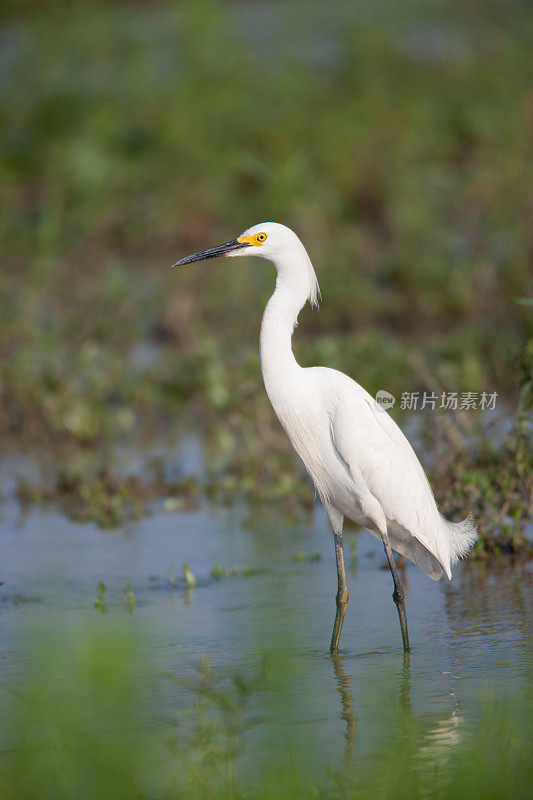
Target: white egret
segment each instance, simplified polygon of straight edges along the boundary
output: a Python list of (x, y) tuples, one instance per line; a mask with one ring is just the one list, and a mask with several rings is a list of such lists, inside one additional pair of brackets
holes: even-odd
[(260, 336), (260, 361), (265, 388), (276, 415), (311, 477), (325, 509), (333, 531), (338, 577), (337, 608), (330, 649), (336, 653), (349, 598), (342, 548), (343, 520), (347, 517), (365, 528), (382, 541), (394, 583), (393, 598), (399, 614), (404, 650), (409, 650), (404, 591), (391, 550), (404, 555), (432, 579), (439, 580), (443, 571), (451, 578), (451, 566), (467, 552), (477, 538), (476, 528), (470, 517), (459, 523), (451, 523), (440, 514), (424, 471), (408, 440), (392, 419), (361, 386), (343, 373), (324, 367), (301, 368), (292, 353), (291, 340), (299, 312), (306, 302), (316, 306), (320, 288), (306, 249), (293, 231), (279, 223), (262, 223), (247, 230), (237, 239), (181, 259), (173, 267), (216, 257), (255, 255), (273, 262), (277, 272), (276, 286), (263, 314)]

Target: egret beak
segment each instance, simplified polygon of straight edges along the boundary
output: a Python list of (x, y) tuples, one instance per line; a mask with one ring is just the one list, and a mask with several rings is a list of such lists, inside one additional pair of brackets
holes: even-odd
[(171, 266), (173, 267), (180, 266), (191, 263), (210, 259), (225, 255), (230, 252), (250, 246), (249, 243), (235, 239), (218, 246), (187, 256), (176, 262)]

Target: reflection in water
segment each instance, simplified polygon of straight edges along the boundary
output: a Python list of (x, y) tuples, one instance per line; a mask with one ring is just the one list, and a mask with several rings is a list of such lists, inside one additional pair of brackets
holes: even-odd
[[(341, 719), (346, 723), (346, 730), (344, 735), (346, 740), (345, 757), (345, 764), (352, 763), (356, 736), (357, 717), (354, 711), (353, 697), (349, 687), (352, 676), (346, 674), (343, 665), (343, 656), (336, 652), (331, 657), (338, 690), (341, 700)], [(400, 672), (399, 691), (398, 699), (403, 718), (408, 721), (412, 720), (410, 654), (404, 653), (402, 667)]]
[(438, 721), (427, 733), (418, 750), (418, 755), (420, 759), (421, 763), (426, 763), (434, 771), (437, 765), (442, 769), (449, 762), (452, 752), (461, 742), (461, 734), (460, 727), (463, 722), (463, 718), (454, 711), (450, 716)]
[[(451, 714), (429, 721), (416, 720), (413, 714), (411, 699), (411, 671), (410, 656), (407, 652), (403, 657), (402, 665), (398, 675), (398, 713), (395, 724), (391, 726), (389, 746), (399, 748), (406, 763), (411, 763), (413, 759), (418, 763), (420, 771), (411, 778), (419, 789), (427, 786), (428, 792), (433, 784), (436, 765), (445, 770), (454, 750), (462, 743), (461, 726), (464, 720), (462, 716), (458, 714), (457, 701)], [(346, 674), (343, 664), (343, 655), (333, 654), (331, 658), (337, 687), (341, 701), (341, 710), (340, 717), (345, 726), (345, 745), (343, 767), (336, 776), (339, 781), (351, 786), (356, 770), (355, 746), (357, 735), (358, 718), (355, 713), (350, 683), (353, 676)], [(359, 768), (365, 767), (363, 754)]]
[[(0, 676), (17, 675), (27, 655), (17, 636), (23, 617), (62, 630), (67, 619), (99, 626), (124, 614), (122, 589), (130, 582), (137, 601), (129, 625), (148, 637), (163, 667), (195, 661), (216, 652), (217, 671), (225, 680), (235, 672), (247, 674), (264, 654), (280, 652), (280, 680), (291, 677), (278, 707), (270, 690), (255, 693), (249, 717), (259, 720), (249, 741), (251, 750), (264, 741), (288, 742), (305, 758), (312, 747), (314, 768), (344, 763), (342, 779), (353, 787), (354, 771), (365, 772), (371, 751), (378, 754), (374, 767), (379, 775), (382, 755), (400, 750), (420, 760), (429, 776), (430, 759), (445, 759), (468, 740), (465, 732), (483, 709), (485, 692), (526, 694), (531, 658), (529, 642), (533, 589), (532, 566), (506, 556), (496, 560), (459, 564), (452, 582), (433, 583), (406, 562), (398, 565), (405, 586), (410, 580), (409, 612), (415, 636), (413, 653), (402, 661), (388, 573), (379, 569), (383, 559), (381, 543), (364, 533), (358, 540), (357, 570), (350, 583), (353, 607), (364, 612), (364, 624), (360, 624), (354, 611), (345, 618), (345, 650), (330, 661), (324, 651), (330, 630), (331, 592), (335, 571), (325, 519), (317, 513), (309, 525), (280, 526), (276, 517), (256, 518), (257, 532), (244, 529), (238, 512), (156, 513), (115, 535), (35, 509), (24, 518), (22, 528), (16, 528), (17, 510), (0, 517), (3, 586), (0, 595), (0, 641), (5, 657), (0, 659)], [(99, 580), (107, 586), (108, 619), (95, 619), (94, 600)], [(196, 588), (186, 591), (184, 580), (171, 581), (168, 576), (180, 573), (182, 564), (189, 563), (196, 578)], [(195, 694), (182, 687), (176, 702), (186, 710), (195, 703)], [(211, 574), (216, 563), (229, 570), (226, 578), (214, 578)], [(297, 552), (317, 553), (323, 558), (295, 560)], [(245, 578), (245, 564), (263, 570)], [(57, 666), (68, 673), (69, 665), (59, 661)], [(231, 574), (231, 564), (238, 565), (238, 575)]]
[[(350, 780), (356, 766), (355, 751), (355, 746), (357, 735), (358, 718), (355, 713), (353, 697), (350, 687), (350, 682), (353, 677), (345, 672), (343, 660), (346, 657), (337, 653), (331, 655), (331, 659), (336, 683), (341, 702), (341, 708), (340, 717), (345, 726), (344, 738), (345, 742), (343, 768), (337, 777), (343, 775), (345, 779)], [(410, 733), (412, 729), (413, 719), (411, 703), (411, 683), (410, 660), (409, 653), (403, 655), (402, 667), (399, 676), (399, 690), (398, 694), (400, 718), (400, 735), (407, 742), (411, 740)]]
[(411, 716), (412, 712), (411, 699), (411, 683), (410, 660), (410, 653), (403, 653), (403, 663), (400, 675), (400, 690), (399, 697), (401, 709), (408, 715)]
[(346, 722), (346, 730), (344, 735), (346, 740), (344, 759), (345, 768), (353, 765), (355, 746), (357, 719), (354, 710), (353, 698), (349, 686), (350, 676), (346, 675), (342, 663), (342, 658), (337, 652), (331, 655), (332, 662), (337, 685), (341, 700), (341, 718)]

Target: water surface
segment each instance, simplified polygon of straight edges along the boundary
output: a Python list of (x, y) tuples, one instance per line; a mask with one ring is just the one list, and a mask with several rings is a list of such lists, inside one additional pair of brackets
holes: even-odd
[[(479, 713), (487, 698), (525, 691), (531, 659), (529, 620), (533, 596), (532, 566), (504, 559), (498, 564), (465, 563), (455, 570), (453, 581), (432, 582), (408, 563), (404, 570), (412, 654), (404, 659), (390, 576), (380, 544), (366, 532), (346, 531), (350, 603), (344, 626), (339, 659), (331, 660), (328, 649), (335, 608), (336, 577), (333, 545), (324, 515), (319, 506), (307, 522), (290, 523), (270, 508), (254, 514), (244, 510), (204, 510), (169, 514), (160, 505), (153, 514), (118, 531), (104, 531), (91, 524), (77, 524), (54, 512), (36, 508), (23, 517), (16, 502), (6, 502), (0, 524), (2, 567), (0, 594), (0, 669), (3, 679), (15, 675), (28, 657), (27, 643), (20, 634), (28, 625), (61, 629), (82, 624), (97, 627), (118, 619), (147, 635), (151, 645), (145, 662), (178, 675), (207, 655), (218, 668), (244, 672), (256, 668), (265, 652), (282, 653), (289, 664), (282, 708), (269, 691), (258, 692), (251, 702), (247, 754), (251, 759), (261, 756), (263, 740), (293, 747), (311, 757), (311, 771), (387, 746), (399, 706), (424, 724), (440, 742), (455, 743)], [(170, 686), (161, 706), (167, 712), (181, 709), (194, 701), (183, 688)], [(107, 614), (102, 615), (93, 607), (99, 581), (104, 582)], [(216, 563), (230, 570), (235, 564), (239, 574), (216, 579), (209, 574)], [(198, 585), (187, 590), (181, 577), (182, 564), (188, 563)], [(136, 603), (130, 612), (122, 596), (126, 585), (131, 585)], [(58, 676), (70, 667), (56, 654)], [(249, 578), (242, 573), (245, 567), (253, 568)]]

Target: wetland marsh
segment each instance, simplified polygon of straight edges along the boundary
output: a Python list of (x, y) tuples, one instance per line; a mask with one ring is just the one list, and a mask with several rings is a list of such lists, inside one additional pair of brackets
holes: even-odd
[[(532, 342), (531, 289), (531, 9), (524, 2), (321, 3), (203, 2), (28, 2), (7, 2), (0, 39), (0, 233), (3, 257), (0, 284), (0, 789), (2, 800), (233, 798), (527, 798), (533, 777), (531, 665)], [(409, 564), (403, 566), (413, 651), (405, 660), (381, 546), (365, 531), (345, 531), (350, 601), (338, 658), (328, 656), (336, 585), (333, 545), (323, 513), (265, 398), (256, 352), (260, 315), (274, 283), (267, 263), (212, 262), (174, 273), (168, 268), (179, 256), (217, 243), (266, 218), (283, 222), (298, 231), (312, 258), (323, 291), (320, 312), (303, 311), (293, 344), (300, 364), (324, 364), (349, 373), (373, 395), (382, 389), (397, 398), (391, 413), (415, 444), (443, 511), (457, 520), (472, 510), (482, 534), (474, 555), (456, 569), (452, 582), (432, 583)], [(403, 408), (403, 396), (436, 396), (436, 407)], [(440, 397), (476, 395), (475, 405), (444, 408)], [(484, 393), (497, 396), (490, 412), (478, 402)]]

